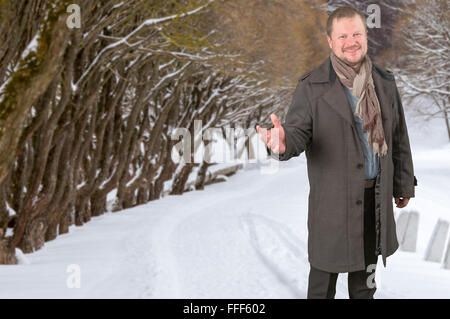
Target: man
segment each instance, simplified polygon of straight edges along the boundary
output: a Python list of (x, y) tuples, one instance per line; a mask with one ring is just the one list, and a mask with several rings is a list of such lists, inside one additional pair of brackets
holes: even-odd
[(311, 265), (307, 298), (334, 298), (338, 273), (348, 272), (348, 288), (350, 298), (372, 298), (375, 292), (374, 271), (380, 253), (386, 268), (386, 258), (394, 253), (398, 247), (392, 201), (393, 196), (398, 209), (405, 207), (414, 195), (414, 187), (417, 183), (414, 173), (408, 134), (402, 105), (393, 74), (372, 63), (367, 53), (367, 30), (364, 15), (350, 6), (337, 8), (329, 17), (327, 24), (327, 39), (331, 50), (330, 55), (319, 67), (301, 76), (284, 124), (280, 124), (276, 116), (272, 114), (273, 129), (267, 130), (257, 126), (257, 130), (262, 141), (266, 143), (270, 155), (279, 160), (286, 160), (306, 152), (310, 192), (308, 202), (308, 257)]

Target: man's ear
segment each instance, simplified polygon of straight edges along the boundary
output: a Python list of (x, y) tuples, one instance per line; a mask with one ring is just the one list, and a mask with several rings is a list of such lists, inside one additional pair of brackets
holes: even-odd
[(330, 49), (332, 49), (332, 42), (331, 38), (327, 35), (327, 39)]

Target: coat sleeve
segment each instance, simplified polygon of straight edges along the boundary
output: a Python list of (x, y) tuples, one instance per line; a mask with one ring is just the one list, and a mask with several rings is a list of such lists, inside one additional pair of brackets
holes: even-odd
[(406, 197), (408, 198), (415, 197), (415, 191), (414, 186), (418, 184), (416, 178), (414, 175), (413, 163), (412, 158), (408, 133), (401, 99), (396, 85), (394, 85), (395, 89), (394, 96), (394, 106), (393, 110), (394, 114), (394, 127), (392, 145), (392, 156), (394, 168), (393, 193), (393, 197)]
[(313, 123), (311, 106), (307, 94), (307, 81), (305, 81), (305, 77), (302, 77), (297, 84), (291, 104), (288, 110), (285, 121), (282, 125), (285, 133), (286, 145), (286, 151), (282, 154), (274, 154), (268, 147), (267, 150), (270, 156), (278, 160), (283, 161), (289, 160), (292, 157), (299, 156), (308, 146), (312, 139), (312, 127)]

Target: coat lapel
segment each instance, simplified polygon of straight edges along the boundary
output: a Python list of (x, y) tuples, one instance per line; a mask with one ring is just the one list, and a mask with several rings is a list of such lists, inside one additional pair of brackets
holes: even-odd
[(312, 76), (311, 83), (329, 83), (329, 87), (326, 91), (322, 96), (327, 105), (333, 109), (337, 113), (348, 123), (355, 128), (356, 128), (355, 122), (348, 99), (343, 86), (337, 77), (336, 73), (332, 67), (329, 56), (319, 68), (319, 72), (315, 72)]
[(340, 81), (335, 76), (334, 82), (330, 84), (330, 88), (323, 96), (323, 98), (331, 108), (332, 108), (346, 121), (352, 126), (356, 128), (355, 123), (354, 117), (352, 113), (350, 105), (344, 88)]

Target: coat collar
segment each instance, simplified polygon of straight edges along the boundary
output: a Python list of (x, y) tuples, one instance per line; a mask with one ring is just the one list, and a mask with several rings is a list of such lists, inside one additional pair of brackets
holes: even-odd
[[(343, 84), (342, 84), (332, 66), (329, 56), (322, 64), (311, 73), (310, 82), (311, 84), (327, 83), (331, 84), (322, 96), (327, 103), (351, 125), (356, 128), (354, 118)], [(384, 122), (392, 117), (391, 105), (392, 107), (392, 85), (395, 83), (392, 74), (384, 70), (372, 62), (372, 76), (375, 88), (380, 105), (382, 115), (383, 127), (385, 128)], [(349, 107), (341, 107), (344, 105)]]
[(334, 70), (331, 65), (331, 60), (329, 56), (321, 65), (312, 72), (311, 77), (311, 83), (319, 83), (332, 82), (336, 79), (336, 74)]

